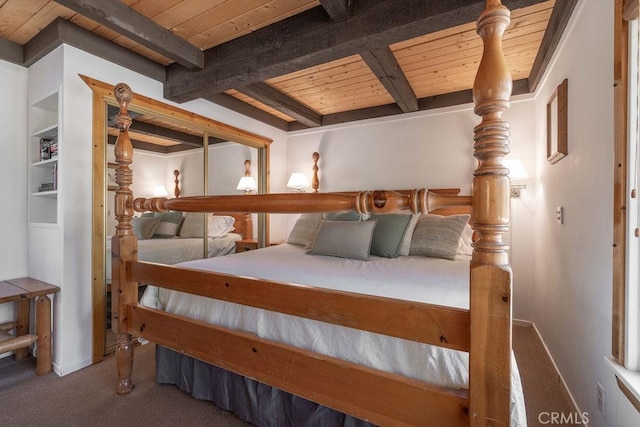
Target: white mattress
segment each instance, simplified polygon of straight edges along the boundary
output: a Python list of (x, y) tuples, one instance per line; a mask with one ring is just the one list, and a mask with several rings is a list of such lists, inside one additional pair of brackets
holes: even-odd
[[(152, 239), (138, 240), (138, 260), (172, 265), (182, 262), (203, 258), (203, 238), (183, 238), (178, 237), (169, 239)], [(235, 242), (241, 239), (240, 235), (236, 233), (227, 233), (215, 238), (209, 238), (208, 249), (208, 257), (214, 257), (227, 255), (235, 252)], [(111, 238), (107, 239), (106, 275), (107, 283), (111, 282)]]
[[(187, 317), (254, 333), (261, 337), (286, 343), (374, 368), (396, 373), (446, 387), (466, 389), (468, 385), (468, 353), (386, 336), (316, 321), (149, 286), (142, 299), (143, 304)], [(453, 261), (431, 258), (409, 256), (392, 259), (373, 257), (368, 261), (362, 261), (306, 254), (304, 249), (298, 246), (286, 244), (223, 257), (185, 262), (181, 266), (306, 285), (462, 308), (469, 307), (469, 258)], [(526, 426), (526, 418), (520, 378), (515, 360), (512, 355), (512, 426)]]

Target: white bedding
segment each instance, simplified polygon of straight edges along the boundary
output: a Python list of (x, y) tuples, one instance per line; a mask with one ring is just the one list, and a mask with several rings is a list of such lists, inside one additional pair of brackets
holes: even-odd
[[(468, 388), (468, 353), (362, 331), (321, 322), (191, 295), (149, 286), (141, 301), (145, 305), (188, 317), (254, 333), (264, 338), (283, 342), (378, 369), (393, 372), (451, 388)], [(454, 261), (433, 258), (406, 256), (392, 259), (373, 257), (368, 261), (363, 261), (306, 254), (302, 247), (285, 244), (218, 258), (191, 261), (179, 264), (185, 267), (236, 274), (286, 282), (318, 286), (333, 289), (463, 308), (468, 308), (469, 259), (461, 259)], [(512, 426), (526, 426), (526, 418), (520, 378), (515, 360), (512, 355)]]

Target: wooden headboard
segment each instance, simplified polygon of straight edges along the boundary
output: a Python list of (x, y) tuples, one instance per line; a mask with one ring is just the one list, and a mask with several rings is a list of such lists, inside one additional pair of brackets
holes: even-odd
[(235, 218), (234, 228), (235, 227), (234, 233), (236, 233), (242, 236), (242, 239), (253, 239), (253, 229), (252, 218), (251, 214), (247, 213), (241, 213), (237, 212), (233, 213), (223, 214), (228, 215)]

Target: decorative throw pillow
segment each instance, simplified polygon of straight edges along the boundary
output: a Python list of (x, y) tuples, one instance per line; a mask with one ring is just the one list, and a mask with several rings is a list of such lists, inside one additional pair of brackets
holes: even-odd
[(179, 232), (180, 237), (187, 238), (202, 238), (204, 235), (204, 213), (192, 212), (188, 212), (184, 218), (181, 228)]
[(154, 234), (160, 222), (160, 218), (146, 217), (135, 217), (131, 219), (131, 224), (133, 227), (133, 231), (135, 235), (139, 240), (143, 240), (150, 239)]
[(169, 212), (159, 212), (155, 213), (154, 217), (160, 219), (160, 222), (152, 238), (172, 238), (176, 236), (179, 224), (182, 219), (182, 211), (171, 211)]
[(340, 211), (338, 212), (329, 212), (324, 214), (324, 219), (328, 221), (360, 221), (364, 218), (361, 214), (356, 211)]
[(416, 225), (418, 220), (420, 216), (419, 214), (409, 214), (411, 218), (406, 229), (403, 237), (402, 242), (398, 251), (398, 256), (408, 256), (410, 252), (410, 248), (412, 236)]
[(467, 255), (471, 256), (473, 252), (472, 241), (473, 243), (473, 230), (469, 224), (467, 223), (461, 236), (458, 247), (457, 252), (458, 255)]
[(360, 260), (369, 260), (373, 231), (376, 225), (376, 220), (371, 221), (322, 221), (319, 228), (315, 239), (308, 253), (314, 255), (321, 255), (339, 257)]
[(427, 214), (420, 217), (417, 222), (412, 238), (410, 250), (410, 255), (415, 255), (455, 260), (460, 238), (469, 219), (469, 215), (463, 215), (443, 216)]
[(234, 230), (235, 217), (230, 216), (216, 215), (212, 215), (209, 217), (208, 228), (208, 233), (209, 237), (218, 237), (230, 232)]
[(309, 214), (303, 214), (298, 218), (287, 239), (288, 244), (298, 245), (308, 247), (312, 244), (320, 226), (322, 219), (322, 213), (311, 213)]
[(389, 258), (395, 258), (398, 254), (405, 232), (411, 220), (411, 216), (402, 214), (385, 214), (379, 215), (371, 214), (369, 221), (373, 220), (378, 221), (373, 232), (371, 247), (371, 255)]

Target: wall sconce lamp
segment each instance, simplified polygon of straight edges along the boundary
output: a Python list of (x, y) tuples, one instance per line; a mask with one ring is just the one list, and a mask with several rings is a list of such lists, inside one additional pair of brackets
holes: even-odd
[(247, 195), (252, 191), (257, 191), (257, 184), (254, 178), (250, 176), (251, 160), (245, 160), (244, 164), (245, 168), (245, 172), (243, 177), (241, 177), (236, 189), (239, 191), (244, 191)]
[(153, 194), (154, 194), (154, 197), (167, 197), (169, 194), (165, 186), (163, 185), (158, 185), (156, 186), (155, 186)]
[(311, 185), (308, 179), (304, 173), (292, 173), (286, 185), (289, 188), (295, 189), (298, 192), (302, 192)]
[(503, 166), (509, 169), (509, 176), (511, 183), (511, 197), (516, 198), (520, 197), (521, 191), (522, 189), (526, 189), (526, 183), (520, 182), (529, 178), (529, 176), (522, 162), (518, 159), (507, 159), (503, 161)]

